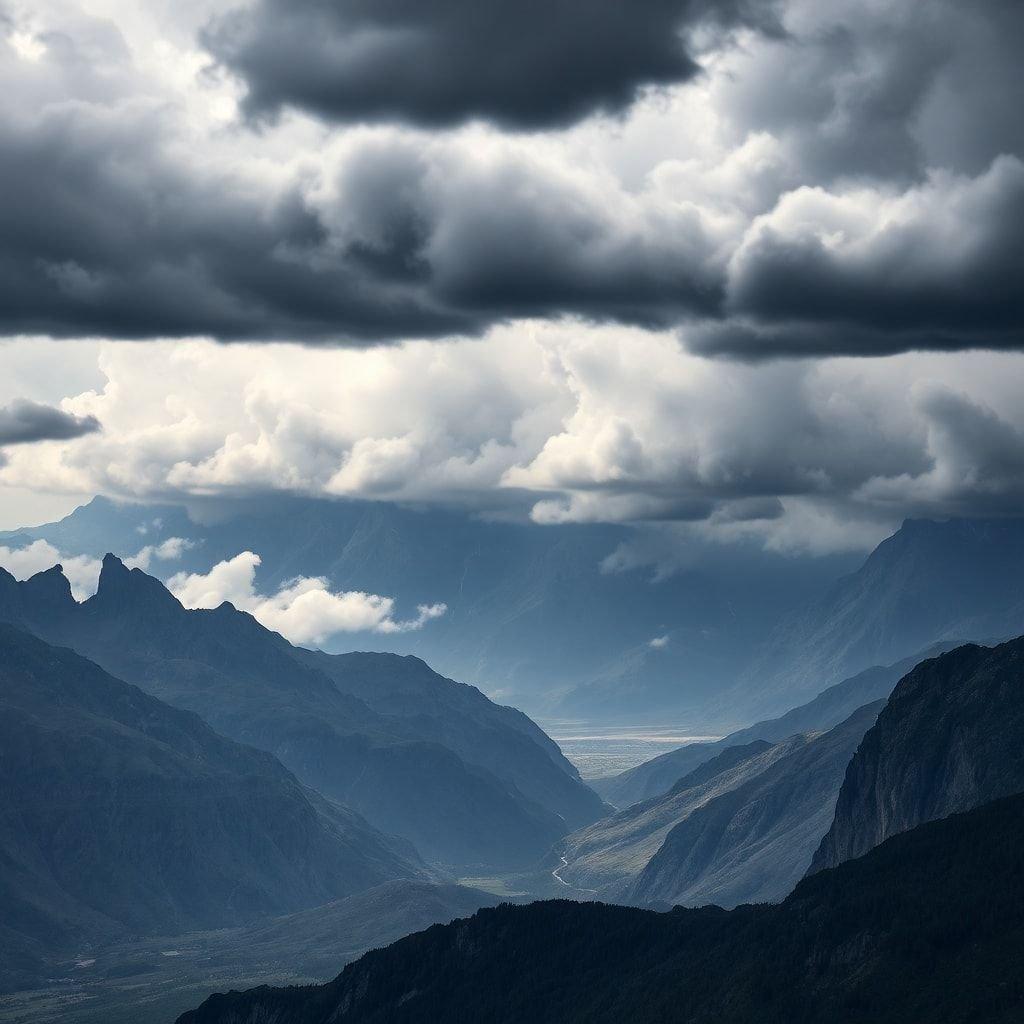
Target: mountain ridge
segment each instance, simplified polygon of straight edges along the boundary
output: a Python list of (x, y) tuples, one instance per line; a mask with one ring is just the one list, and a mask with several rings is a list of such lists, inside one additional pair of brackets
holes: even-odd
[[(524, 866), (533, 863), (565, 831), (601, 816), (605, 807), (535, 725), (526, 725), (518, 713), (495, 705), (478, 692), (420, 669), (419, 704), (381, 714), (360, 697), (342, 690), (328, 673), (339, 665), (328, 656), (301, 650), (226, 603), (215, 609), (186, 610), (157, 580), (107, 554), (96, 594), (78, 605), (63, 582), (60, 601), (51, 599), (60, 574), (51, 569), (21, 584), (5, 573), (0, 580), (0, 616), (77, 650), (171, 704), (193, 710), (226, 736), (273, 752), (308, 785), (354, 808), (385, 832), (405, 836), (427, 859), (447, 865)], [(379, 683), (394, 669), (393, 655), (363, 656), (362, 666), (375, 665)], [(482, 763), (465, 760), (470, 747), (475, 747)], [(462, 727), (461, 745), (449, 734)]]

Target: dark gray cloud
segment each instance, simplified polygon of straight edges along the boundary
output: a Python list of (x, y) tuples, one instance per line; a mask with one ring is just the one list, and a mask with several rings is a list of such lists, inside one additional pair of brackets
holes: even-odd
[(634, 0), (630, 4), (584, 0), (329, 0), (262, 0), (217, 19), (202, 36), (215, 57), (242, 77), (248, 88), (246, 110), (257, 117), (290, 105), (335, 121), (399, 121), (439, 127), (479, 118), (509, 127), (532, 129), (566, 125), (597, 111), (618, 112), (630, 105), (640, 87), (682, 82), (700, 71), (688, 47), (688, 33), (700, 25), (772, 24), (768, 0)]
[(1002, 153), (1024, 153), (1024, 122), (1018, 111), (1022, 82), (1020, 48), (1024, 33), (1024, 6), (1016, 0), (981, 0), (967, 5), (956, 0), (932, 0), (925, 4), (902, 0), (880, 5), (845, 1), (789, 0), (786, 10), (792, 30), (762, 41), (744, 68), (719, 95), (720, 110), (739, 131), (767, 131), (782, 141), (796, 162), (801, 183), (830, 184), (838, 180), (872, 178), (902, 186), (919, 180), (929, 168), (944, 167), (972, 175), (981, 173)]
[(398, 289), (323, 249), (324, 230), (317, 215), (294, 189), (256, 191), (229, 175), (191, 173), (162, 151), (149, 120), (116, 119), (73, 107), (57, 107), (30, 123), (10, 121), (0, 126), (0, 148), (4, 186), (0, 193), (0, 328), (6, 333), (43, 333), (55, 336), (145, 337), (210, 335), (223, 339), (286, 338), (364, 343), (401, 336), (429, 336), (478, 327), (470, 316), (441, 308), (421, 285)]
[[(1012, 115), (1020, 72), (1013, 41), (1024, 33), (1024, 6), (1003, 0), (874, 6), (861, 17), (856, 3), (786, 0), (783, 33), (747, 37), (708, 93), (715, 117), (741, 140), (767, 130), (779, 167), (750, 189), (746, 165), (706, 169), (716, 187), (659, 191), (658, 168), (630, 188), (599, 160), (576, 167), (565, 140), (503, 137), (493, 132), (428, 133), (388, 127), (325, 135), (324, 150), (281, 167), (278, 144), (259, 160), (225, 158), (224, 136), (209, 135), (211, 153), (183, 146), (180, 111), (143, 81), (114, 26), (95, 22), (39, 37), (43, 53), (22, 61), (0, 30), (0, 333), (143, 338), (207, 335), (222, 340), (284, 340), (353, 345), (481, 332), (515, 317), (560, 317), (679, 328), (693, 350), (742, 358), (1024, 346), (1023, 122)], [(260, 1), (211, 27), (207, 40), (228, 62), (263, 53), (268, 68), (320, 82), (325, 96), (363, 96), (334, 89), (338, 74), (387, 106), (403, 88), (442, 122), (476, 114), (527, 124), (534, 107), (560, 123), (593, 109), (629, 102), (647, 57), (669, 45), (684, 79), (693, 69), (677, 26), (746, 24), (773, 7), (751, 1), (521, 4)], [(273, 83), (252, 74), (250, 106), (263, 110), (289, 99)], [(380, 49), (425, 48), (422, 60), (364, 60)], [(476, 72), (492, 92), (475, 92), (457, 85)], [(446, 107), (429, 83), (463, 104)]]
[(101, 103), (53, 102), (32, 119), (0, 106), (0, 332), (141, 338), (207, 335), (223, 340), (290, 340), (360, 345), (403, 338), (476, 333), (509, 316), (573, 314), (641, 323), (671, 323), (692, 308), (710, 312), (720, 300), (720, 274), (705, 261), (712, 247), (691, 215), (663, 219), (631, 212), (622, 196), (612, 205), (571, 176), (510, 150), (476, 166), (471, 148), (454, 143), (429, 147), (394, 133), (350, 149), (312, 197), (301, 174), (266, 183), (200, 163), (190, 166), (167, 142), (174, 137), (164, 106), (103, 97), (107, 83), (81, 79), (83, 56), (69, 38), (48, 49), (35, 66), (74, 86), (79, 95), (98, 91)]
[(755, 358), (759, 355), (886, 354), (911, 349), (1020, 348), (1024, 342), (1024, 206), (1024, 164), (1018, 158), (1000, 156), (985, 173), (975, 178), (937, 173), (919, 187), (897, 196), (875, 190), (857, 190), (838, 196), (811, 189), (791, 194), (751, 229), (730, 263), (726, 310), (738, 318), (695, 331), (691, 342), (696, 349)]
[(26, 444), (40, 441), (72, 439), (101, 430), (100, 422), (93, 416), (78, 417), (50, 406), (22, 399), (0, 408), (0, 445)]

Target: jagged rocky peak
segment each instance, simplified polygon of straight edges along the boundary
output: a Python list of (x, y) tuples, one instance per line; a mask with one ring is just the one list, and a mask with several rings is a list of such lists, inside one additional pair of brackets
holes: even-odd
[(22, 584), (24, 590), (35, 604), (43, 604), (52, 608), (60, 608), (74, 602), (69, 579), (65, 576), (62, 564), (56, 564), (51, 568), (35, 574)]
[(96, 595), (90, 601), (97, 605), (115, 605), (135, 608), (141, 604), (150, 609), (157, 605), (180, 610), (182, 606), (160, 581), (137, 568), (129, 569), (120, 558), (108, 552), (103, 558)]

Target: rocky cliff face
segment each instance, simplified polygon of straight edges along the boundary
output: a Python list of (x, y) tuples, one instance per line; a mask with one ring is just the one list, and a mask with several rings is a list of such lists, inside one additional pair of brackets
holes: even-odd
[(837, 802), (835, 818), (814, 858), (811, 871), (830, 867), (865, 853), (889, 837), (925, 822), (975, 807), (987, 801), (1024, 790), (1024, 637), (992, 648), (967, 645), (919, 665), (899, 682), (883, 712), (850, 764)]

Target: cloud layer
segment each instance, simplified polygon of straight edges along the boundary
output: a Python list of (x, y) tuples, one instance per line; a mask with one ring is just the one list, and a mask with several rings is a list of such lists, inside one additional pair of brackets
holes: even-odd
[(189, 343), (106, 344), (97, 348), (106, 386), (64, 398), (65, 408), (102, 419), (108, 429), (47, 450), (12, 449), (0, 485), (156, 500), (255, 496), (272, 490), (340, 498), (441, 503), (548, 524), (579, 522), (681, 523), (709, 538), (759, 537), (775, 547), (820, 550), (868, 547), (905, 515), (1010, 514), (1024, 501), (1024, 414), (1019, 399), (1024, 357), (1012, 354), (950, 354), (752, 364), (715, 362), (684, 352), (670, 333), (537, 322), (493, 331), (483, 342), (428, 342), (366, 352)]
[[(794, 354), (872, 354), (923, 349), (1022, 347), (1020, 219), (1024, 192), (1024, 131), (1015, 110), (1024, 9), (1005, 0), (916, 4), (646, 0), (640, 5), (445, 1), (435, 4), (264, 0), (211, 21), (208, 2), (141, 13), (119, 0), (103, 0), (104, 20), (54, 2), (17, 10), (0, 25), (0, 150), (6, 186), (0, 198), (0, 332), (138, 338), (205, 336), (354, 345), (482, 333), (518, 318), (575, 315), (593, 321), (675, 328), (694, 350), (751, 359)], [(243, 118), (297, 105), (323, 121), (290, 115), (252, 130)], [(248, 93), (210, 63), (211, 52), (246, 79)], [(554, 129), (540, 135), (505, 131), (509, 124)], [(588, 114), (619, 110), (616, 122)], [(336, 121), (380, 124), (338, 129)]]

